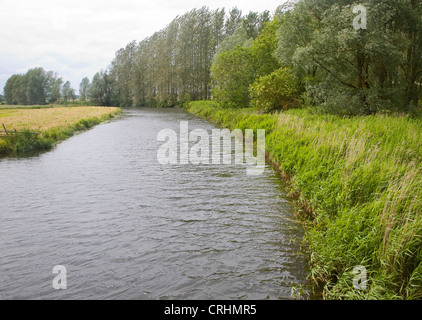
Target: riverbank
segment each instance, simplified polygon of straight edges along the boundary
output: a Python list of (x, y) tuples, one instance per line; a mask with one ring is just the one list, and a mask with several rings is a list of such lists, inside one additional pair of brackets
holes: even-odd
[[(305, 225), (305, 241), (309, 249), (310, 277), (316, 291), (321, 293), (324, 299), (422, 299), (422, 293), (422, 120), (408, 117), (394, 116), (343, 117), (313, 114), (310, 110), (298, 109), (276, 114), (257, 114), (249, 109), (221, 109), (215, 101), (190, 102), (186, 109), (190, 112), (228, 129), (266, 129), (266, 146), (269, 159), (287, 182), (289, 191), (297, 210), (297, 214)], [(367, 283), (357, 283), (367, 276)]]
[[(9, 156), (15, 156), (50, 150), (57, 142), (67, 139), (77, 132), (86, 130), (100, 123), (111, 119), (121, 113), (121, 109), (113, 107), (62, 107), (58, 108), (44, 107), (18, 107), (14, 108), (0, 108), (0, 123), (5, 125), (7, 132), (2, 132), (0, 139), (0, 157)], [(0, 130), (5, 131), (2, 125)], [(15, 135), (15, 131), (20, 132)]]

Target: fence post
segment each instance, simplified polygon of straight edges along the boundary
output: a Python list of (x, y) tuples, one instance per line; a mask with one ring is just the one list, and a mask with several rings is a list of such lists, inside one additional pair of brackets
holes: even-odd
[(3, 127), (6, 134), (7, 136), (8, 134), (8, 132), (4, 124), (2, 124)]

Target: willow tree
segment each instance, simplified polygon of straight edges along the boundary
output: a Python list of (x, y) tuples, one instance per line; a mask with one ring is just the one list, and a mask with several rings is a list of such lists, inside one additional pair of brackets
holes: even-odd
[[(417, 42), (408, 39), (419, 39), (421, 35), (413, 31), (421, 30), (416, 21), (421, 18), (413, 13), (418, 7), (411, 8), (411, 1), (394, 2), (372, 0), (360, 3), (352, 1), (328, 0), (317, 1), (309, 0), (301, 0), (293, 10), (284, 14), (279, 34), (279, 44), (277, 56), (281, 64), (292, 68), (302, 77), (308, 98), (322, 109), (330, 112), (356, 114), (371, 114), (383, 109), (406, 110), (410, 100), (418, 100), (417, 88), (417, 80), (420, 75), (419, 67), (421, 52)], [(358, 4), (366, 7), (367, 27), (359, 29), (352, 26), (357, 14), (352, 11)], [(415, 19), (402, 19), (410, 11)]]

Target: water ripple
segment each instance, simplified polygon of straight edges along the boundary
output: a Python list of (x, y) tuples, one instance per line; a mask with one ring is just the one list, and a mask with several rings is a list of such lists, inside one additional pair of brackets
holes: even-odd
[[(292, 218), (291, 209), (276, 175), (268, 167), (261, 177), (247, 177), (244, 166), (160, 166), (156, 160), (157, 134), (162, 129), (169, 128), (178, 130), (179, 120), (188, 120), (191, 128), (214, 129), (211, 125), (180, 110), (129, 109), (121, 119), (95, 127), (60, 144), (51, 152), (27, 159), (5, 159), (0, 161), (0, 200), (3, 205), (0, 214), (0, 299), (290, 299), (290, 283), (304, 283), (306, 275), (305, 261), (297, 253), (302, 233), (301, 228), (288, 220)], [(52, 286), (54, 265), (65, 265), (67, 270), (67, 290), (57, 291)]]

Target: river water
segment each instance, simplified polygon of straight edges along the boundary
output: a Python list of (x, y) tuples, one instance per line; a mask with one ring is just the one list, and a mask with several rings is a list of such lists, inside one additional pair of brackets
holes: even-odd
[[(209, 123), (178, 109), (133, 109), (125, 109), (123, 116), (73, 137), (57, 145), (52, 151), (28, 158), (9, 158), (0, 160), (0, 299), (262, 299), (291, 299), (291, 284), (304, 284), (307, 273), (305, 257), (298, 254), (302, 233), (300, 226), (293, 222), (292, 209), (285, 195), (279, 178), (268, 166), (260, 176), (248, 176), (242, 165), (161, 165), (157, 160), (157, 150), (163, 143), (157, 141), (158, 132), (163, 129), (179, 130), (180, 121), (189, 121), (189, 129), (214, 129)], [(56, 290), (52, 285), (56, 276), (61, 278), (60, 285), (66, 284), (66, 290)], [(53, 268), (58, 265), (64, 266), (66, 272), (53, 273)]]

